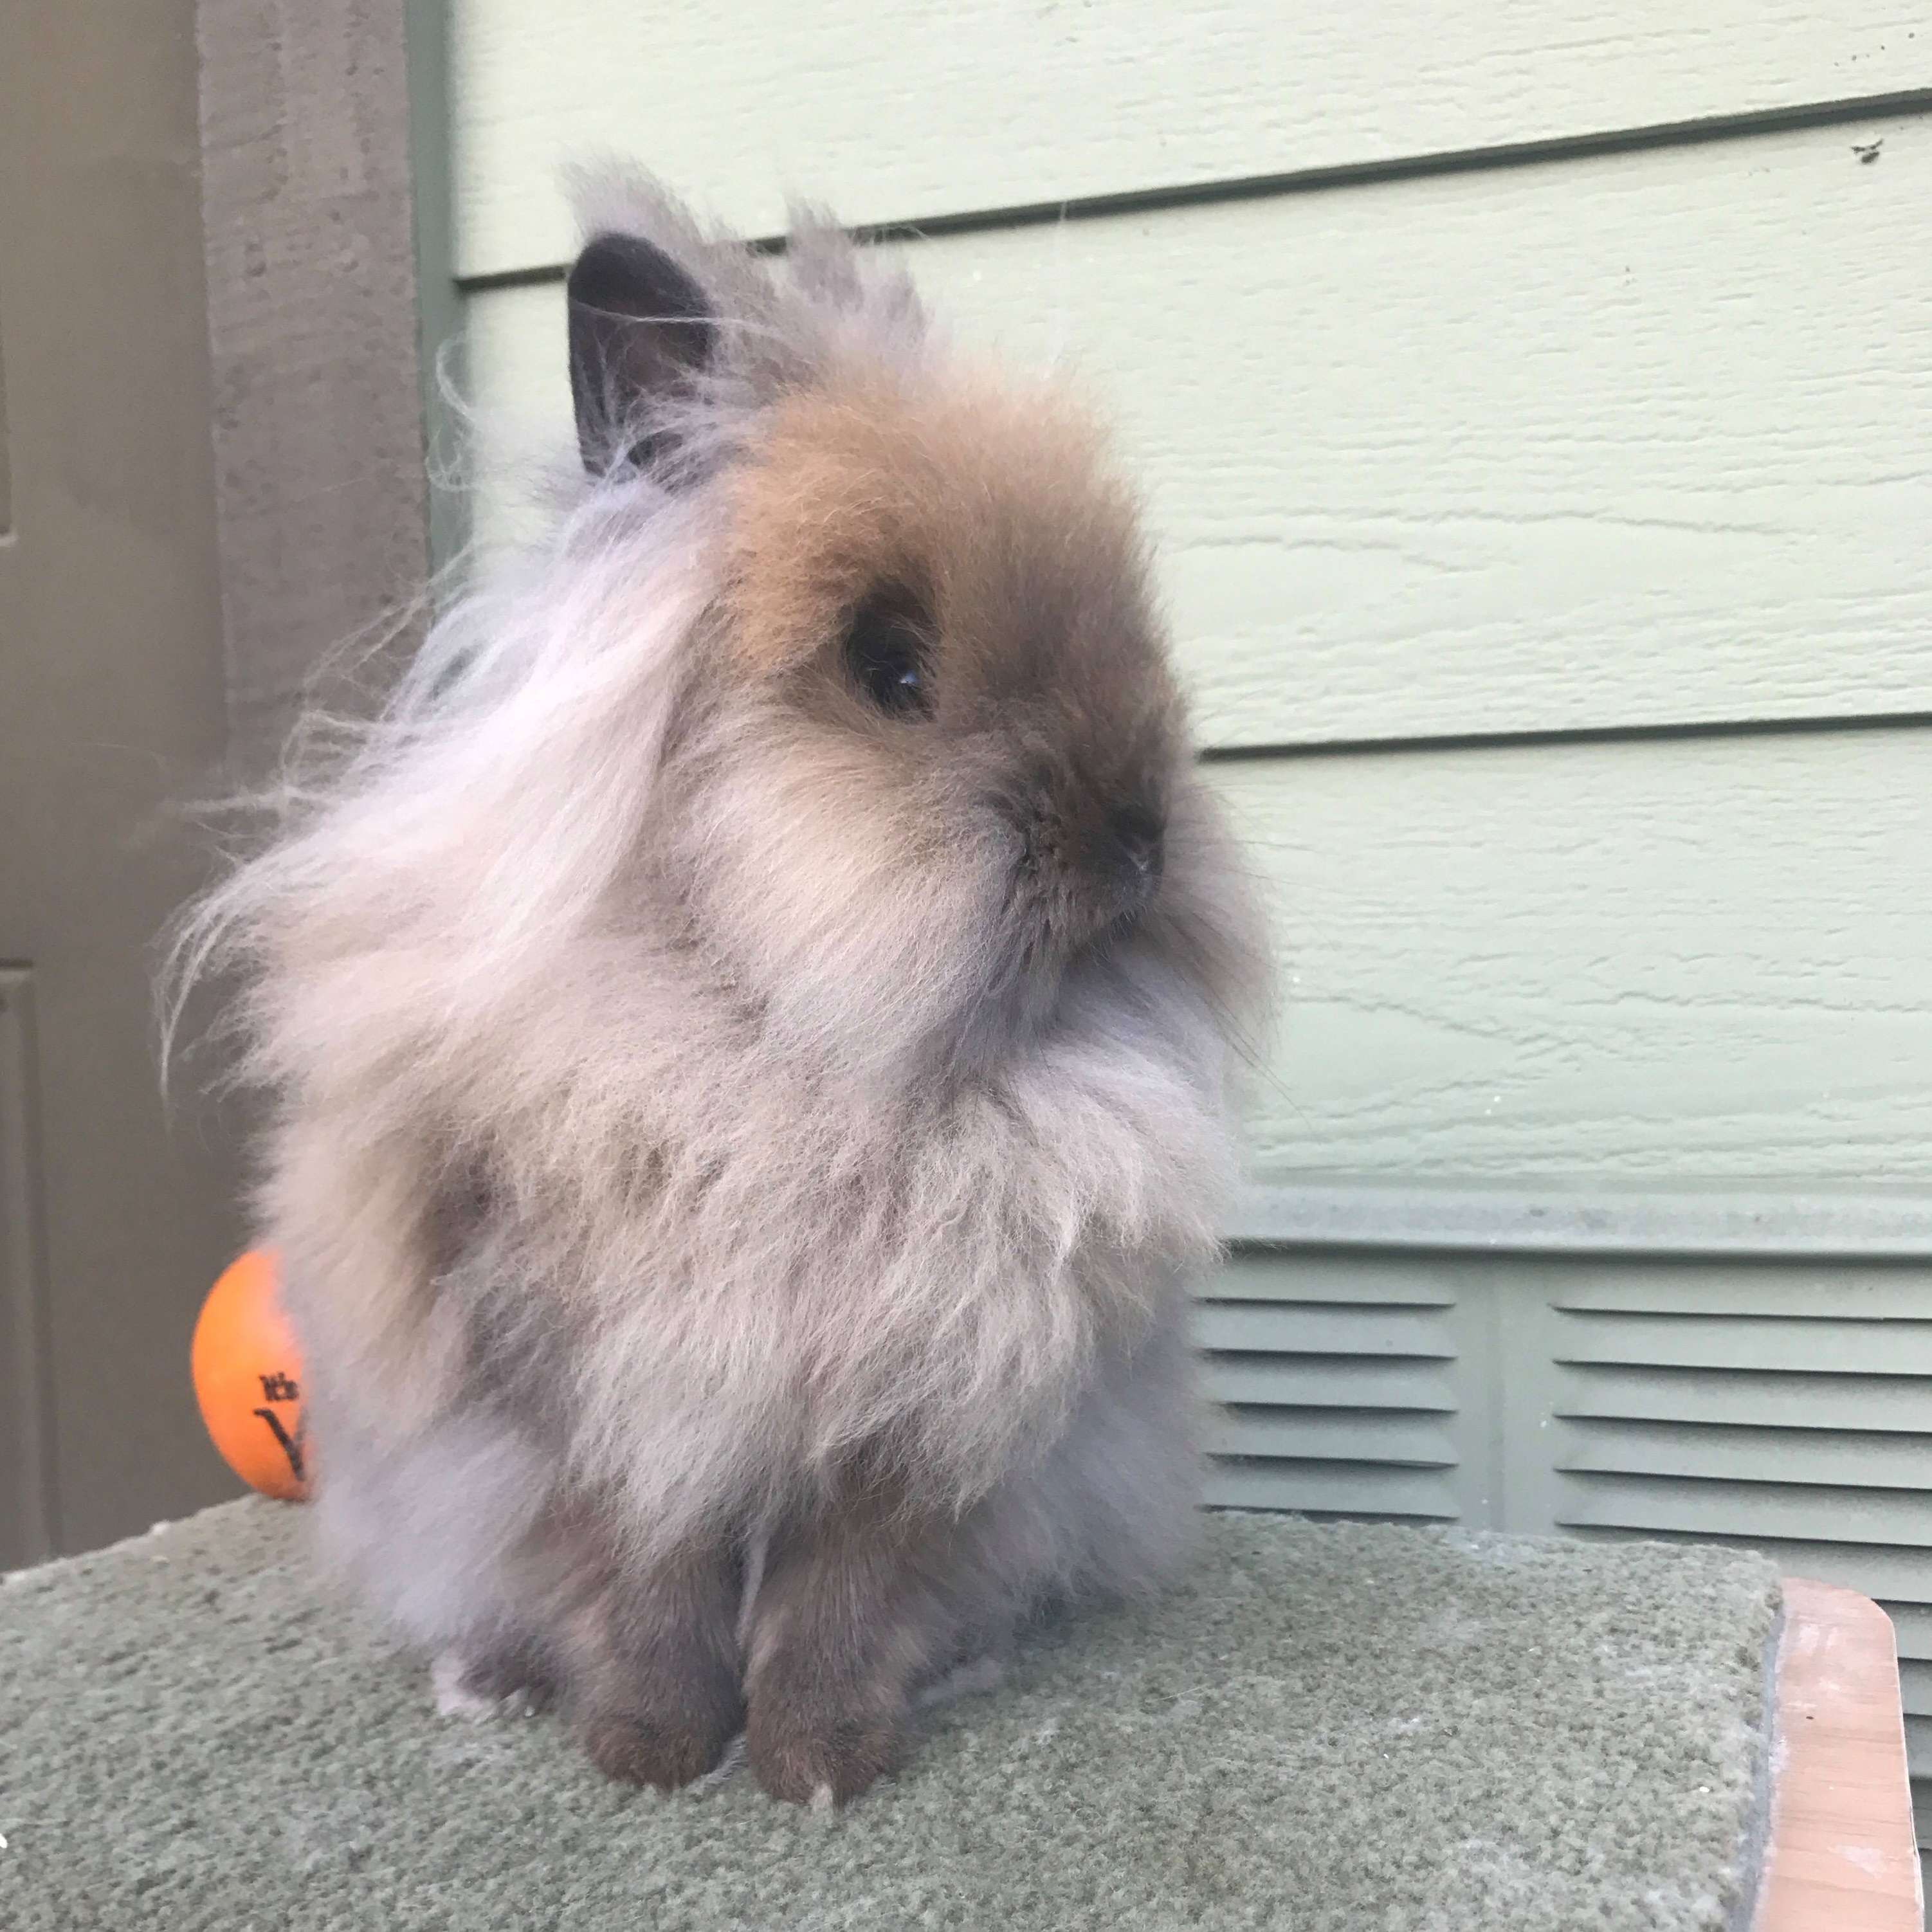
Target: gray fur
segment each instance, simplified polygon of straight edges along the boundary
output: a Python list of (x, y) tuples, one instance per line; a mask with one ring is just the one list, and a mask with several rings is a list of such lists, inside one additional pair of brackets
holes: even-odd
[[(1143, 1587), (1185, 1552), (1195, 1498), (1196, 1401), (1185, 1314), (1237, 1174), (1230, 1090), (1267, 1004), (1257, 919), (1218, 815), (1193, 773), (1129, 508), (1078, 416), (1044, 392), (985, 407), (902, 277), (878, 273), (826, 224), (804, 226), (777, 262), (704, 232), (649, 183), (620, 175), (581, 184), (586, 230), (641, 235), (683, 267), (715, 305), (715, 358), (676, 392), (626, 399), (652, 460), (590, 478), (551, 542), (475, 591), (441, 621), (382, 722), (286, 791), (274, 836), (200, 908), (179, 949), (185, 974), (220, 956), (244, 969), (249, 1071), (276, 1102), (257, 1206), (305, 1352), (323, 1545), (415, 1640), (490, 1688), (559, 1689), (600, 1762), (659, 1784), (698, 1776), (746, 1723), (754, 1768), (779, 1796), (848, 1797), (893, 1760), (919, 1693), (1004, 1648), (1018, 1618), (1052, 1596)], [(819, 525), (891, 529), (902, 496), (927, 502), (915, 560), (940, 632), (938, 710), (910, 726), (870, 716), (838, 675), (836, 639), (790, 616), (790, 576), (820, 568)], [(1158, 889), (1105, 872), (1106, 839), (1130, 806), (1165, 823)], [(819, 404), (850, 444), (846, 493), (814, 480), (820, 442), (784, 428)]]

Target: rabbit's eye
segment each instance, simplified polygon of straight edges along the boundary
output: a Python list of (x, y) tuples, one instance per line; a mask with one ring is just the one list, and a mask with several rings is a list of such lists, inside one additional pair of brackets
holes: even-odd
[(874, 599), (862, 606), (853, 619), (845, 640), (844, 654), (848, 670), (860, 691), (880, 710), (894, 715), (925, 714), (932, 708), (925, 639), (910, 619), (896, 604)]

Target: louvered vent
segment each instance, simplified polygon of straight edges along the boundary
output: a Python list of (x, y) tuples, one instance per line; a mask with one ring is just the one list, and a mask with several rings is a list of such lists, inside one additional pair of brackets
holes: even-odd
[(1664, 1267), (1586, 1274), (1552, 1298), (1557, 1522), (1579, 1532), (1744, 1542), (1770, 1553), (1787, 1571), (1846, 1584), (1880, 1599), (1897, 1627), (1910, 1759), (1923, 1822), (1931, 1807), (1932, 1741), (1932, 1315), (1923, 1268), (1832, 1268), (1795, 1264), (1732, 1273)]
[(1451, 1426), (1455, 1412), (1454, 1298), (1448, 1288), (1412, 1268), (1361, 1258), (1290, 1256), (1256, 1249), (1235, 1253), (1197, 1317), (1210, 1392), (1227, 1408), (1217, 1433), (1207, 1495), (1210, 1504), (1429, 1520), (1454, 1519), (1459, 1514), (1452, 1479), (1457, 1460)]

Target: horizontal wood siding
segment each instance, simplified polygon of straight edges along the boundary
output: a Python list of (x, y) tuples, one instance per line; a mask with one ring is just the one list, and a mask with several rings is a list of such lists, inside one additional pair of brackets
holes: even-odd
[(850, 223), (877, 223), (1365, 164), (1796, 107), (1927, 85), (1923, 12), (1895, 0), (1842, 0), (1827, 9), (1796, 0), (1708, 0), (1694, 10), (1663, 0), (1372, 0), (1347, 8), (1263, 5), (1256, 0), (1196, 0), (1182, 8), (1138, 0), (979, 0), (896, 13), (867, 0), (776, 8), (757, 0), (678, 8), (619, 0), (454, 0), (460, 266), (474, 275), (562, 260), (570, 239), (554, 177), (560, 161), (602, 150), (635, 154), (752, 232), (776, 228), (788, 189), (825, 198)]
[(1922, 734), (1904, 731), (1234, 762), (1210, 767), (1274, 907), (1286, 1005), (1272, 1066), (1255, 1088), (1253, 1142), (1264, 1171), (1484, 1177), (1798, 1176), (1925, 1185), (1932, 1154), (1931, 901), (1919, 884), (1932, 843), (1932, 767)]
[[(1932, 121), (1906, 120), (1308, 196), (934, 239), (896, 249), (963, 338), (1036, 367), (1059, 362), (1102, 403), (1146, 492), (1182, 659), (1208, 742), (1243, 746), (1932, 710), (1932, 586), (1923, 565), (1932, 507), (1932, 308), (1922, 235), (1932, 194)], [(477, 389), (494, 431), (486, 473), (568, 448), (560, 291), (543, 286), (480, 295), (471, 307)], [(514, 527), (501, 496), (485, 511), (492, 534)], [(1882, 139), (1881, 164), (1861, 164), (1854, 144)]]

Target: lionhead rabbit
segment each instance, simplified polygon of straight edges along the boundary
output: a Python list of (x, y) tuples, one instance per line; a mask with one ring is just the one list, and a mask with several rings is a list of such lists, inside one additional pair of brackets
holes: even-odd
[(272, 842), (203, 906), (189, 946), (239, 960), (251, 1071), (276, 1100), (257, 1205), (306, 1353), (323, 1546), (429, 1652), (448, 1702), (556, 1696), (597, 1764), (621, 1778), (674, 1787), (715, 1766), (736, 1733), (769, 1792), (819, 1804), (853, 1796), (895, 1762), (923, 1697), (996, 1668), (1020, 1618), (1053, 1597), (1140, 1586), (1185, 1548), (1198, 1477), (1186, 1291), (1211, 1259), (1236, 1166), (1228, 1091), (1238, 1046), (1261, 1018), (1266, 974), (1243, 875), (1192, 764), (1132, 506), (1088, 419), (1054, 391), (999, 379), (945, 347), (904, 279), (810, 222), (773, 258), (705, 232), (648, 182), (620, 176), (584, 188), (588, 242), (569, 276), (569, 356), (584, 476), (554, 537), (445, 616), (382, 721), (289, 804)]

